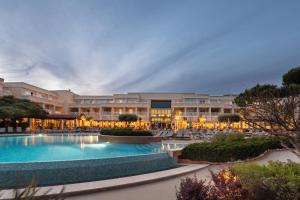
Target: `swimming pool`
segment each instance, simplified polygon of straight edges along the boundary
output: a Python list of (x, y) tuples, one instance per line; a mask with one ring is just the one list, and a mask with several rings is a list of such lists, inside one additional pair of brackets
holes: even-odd
[(98, 135), (28, 135), (24, 136), (0, 136), (0, 188), (22, 187), (29, 183), (34, 176), (37, 179), (38, 185), (53, 185), (107, 179), (147, 173), (172, 168), (177, 166), (174, 160), (165, 152), (166, 147), (160, 143), (142, 144), (121, 144), (117, 143), (99, 142)]
[(163, 152), (162, 144), (122, 144), (103, 142), (99, 142), (97, 135), (30, 135), (28, 136), (16, 136), (0, 137), (0, 147), (1, 151), (0, 156), (0, 163), (7, 162), (40, 162), (59, 161), (91, 159), (109, 158), (130, 156), (150, 154)]

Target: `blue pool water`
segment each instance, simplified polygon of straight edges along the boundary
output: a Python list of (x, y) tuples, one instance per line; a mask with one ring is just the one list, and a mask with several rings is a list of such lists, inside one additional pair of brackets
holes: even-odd
[(84, 135), (29, 135), (27, 136), (16, 136), (0, 137), (0, 163), (30, 162), (66, 161), (71, 160), (82, 160), (89, 159), (110, 158), (141, 155), (149, 154), (160, 153), (166, 149), (160, 144), (118, 144), (105, 142), (101, 142), (98, 140), (98, 136), (90, 135), (82, 136)]
[(147, 144), (118, 144), (102, 142), (98, 140), (98, 136), (94, 135), (27, 135), (23, 136), (0, 136), (0, 189), (8, 188), (25, 187), (35, 178), (38, 186), (55, 185), (109, 179), (148, 173), (177, 167), (177, 163), (164, 151), (173, 148), (180, 148), (183, 146), (176, 144), (171, 144), (163, 145), (159, 143)]

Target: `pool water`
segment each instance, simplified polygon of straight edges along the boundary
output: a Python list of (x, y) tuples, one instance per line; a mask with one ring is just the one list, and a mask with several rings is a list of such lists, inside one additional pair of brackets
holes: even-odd
[(178, 166), (175, 160), (168, 155), (165, 151), (174, 148), (180, 148), (182, 145), (174, 144), (164, 144), (159, 143), (143, 144), (122, 144), (103, 142), (99, 140), (97, 135), (90, 135), (52, 134), (50, 135), (35, 135), (13, 136), (0, 136), (0, 189), (9, 188), (27, 187), (34, 177), (38, 186), (57, 185), (90, 181), (103, 180), (147, 173), (174, 168)]
[(131, 156), (140, 155), (160, 153), (165, 152), (166, 147), (159, 143), (145, 144), (119, 144), (115, 143), (101, 142), (98, 140), (98, 136), (94, 135), (29, 135), (27, 136), (10, 136), (0, 137), (0, 163), (33, 162), (65, 161), (72, 160), (84, 160), (89, 159), (110, 158)]

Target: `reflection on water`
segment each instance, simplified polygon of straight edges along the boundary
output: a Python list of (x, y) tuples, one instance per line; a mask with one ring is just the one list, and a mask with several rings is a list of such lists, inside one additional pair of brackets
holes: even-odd
[[(84, 149), (86, 144), (98, 144), (97, 146), (99, 147), (103, 144), (99, 145), (99, 140), (98, 136), (94, 135), (44, 135), (41, 134), (37, 135), (21, 136), (17, 137), (13, 136), (9, 137), (0, 137), (0, 147), (8, 146), (13, 145), (19, 146), (21, 145), (27, 147), (38, 145), (64, 144), (78, 144), (80, 145), (80, 149)], [(184, 148), (187, 144), (169, 143), (161, 143), (161, 145), (160, 149), (164, 151), (172, 150), (176, 149), (180, 149)]]
[(91, 135), (87, 136), (81, 135), (76, 136), (74, 135), (66, 135), (52, 136), (44, 135), (38, 134), (40, 135), (20, 136), (16, 136), (0, 137), (0, 147), (11, 145), (16, 145), (31, 146), (45, 144), (80, 144), (84, 143), (89, 144), (97, 143), (100, 141), (99, 140), (98, 136)]
[(173, 143), (165, 144), (160, 143), (144, 144), (119, 144), (99, 141), (98, 135), (29, 135), (27, 136), (10, 136), (0, 137), (0, 162), (24, 162), (45, 161), (70, 160), (104, 158), (141, 155), (165, 152), (169, 150), (183, 148), (185, 144), (171, 144)]
[(26, 136), (23, 141), (24, 146), (28, 146), (28, 138)]

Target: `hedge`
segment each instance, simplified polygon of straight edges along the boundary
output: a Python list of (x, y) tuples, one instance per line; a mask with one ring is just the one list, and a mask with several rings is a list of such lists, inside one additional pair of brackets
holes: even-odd
[(221, 133), (216, 135), (212, 138), (213, 143), (214, 142), (230, 142), (241, 141), (245, 139), (245, 135), (240, 133), (236, 133), (226, 134)]
[(152, 136), (152, 133), (149, 131), (138, 130), (126, 129), (111, 129), (109, 130), (102, 130), (101, 129), (100, 134), (104, 135), (121, 136)]
[(276, 138), (258, 137), (259, 138), (241, 139), (243, 140), (233, 141), (209, 142), (201, 143), (197, 143), (191, 144), (186, 147), (182, 150), (182, 156), (179, 158), (186, 159), (197, 161), (222, 162), (241, 160), (256, 157), (263, 153), (269, 149), (278, 149), (283, 148), (280, 143), (280, 139)]

